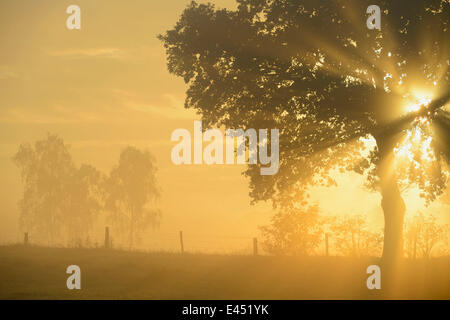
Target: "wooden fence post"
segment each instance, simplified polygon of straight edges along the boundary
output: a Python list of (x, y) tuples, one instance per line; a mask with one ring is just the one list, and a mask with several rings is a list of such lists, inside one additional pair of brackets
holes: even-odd
[(183, 236), (183, 232), (181, 231), (179, 232), (180, 240), (181, 251), (182, 255), (184, 253), (184, 249)]
[(105, 227), (105, 241), (104, 246), (106, 249), (110, 248), (110, 238), (109, 227)]
[(328, 233), (325, 233), (325, 251), (327, 258), (329, 255), (329, 244)]
[(27, 246), (28, 246), (29, 239), (28, 236), (28, 232), (25, 232), (24, 235), (24, 245)]
[(253, 238), (253, 255), (256, 256), (258, 255), (258, 247), (257, 238), (255, 238), (257, 237)]

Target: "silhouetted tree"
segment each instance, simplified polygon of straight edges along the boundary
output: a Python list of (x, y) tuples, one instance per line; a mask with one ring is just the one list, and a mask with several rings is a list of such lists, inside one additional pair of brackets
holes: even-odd
[(111, 171), (106, 183), (106, 209), (110, 211), (110, 219), (118, 228), (120, 233), (126, 236), (130, 248), (132, 248), (136, 239), (146, 228), (150, 224), (156, 224), (160, 215), (160, 211), (155, 208), (155, 203), (159, 196), (159, 191), (155, 175), (157, 170), (153, 156), (147, 151), (141, 151), (133, 147), (127, 147), (121, 152), (119, 162)]
[(361, 215), (355, 215), (351, 216), (335, 217), (334, 221), (330, 224), (330, 228), (335, 249), (339, 253), (345, 256), (353, 256), (357, 257), (366, 256), (377, 256), (381, 253), (383, 237), (382, 234), (369, 229), (366, 219)]
[(292, 208), (277, 213), (271, 220), (271, 224), (260, 228), (264, 239), (263, 243), (265, 250), (269, 253), (277, 255), (308, 255), (314, 252), (323, 237), (323, 230), (318, 206), (312, 206), (305, 210)]
[(405, 225), (405, 249), (408, 257), (416, 258), (420, 255), (425, 258), (429, 258), (433, 249), (441, 242), (445, 242), (448, 230), (448, 225), (439, 224), (435, 216), (431, 214), (425, 216), (421, 211), (415, 216), (406, 220)]
[(66, 193), (66, 200), (63, 208), (64, 216), (64, 226), (67, 231), (69, 239), (76, 239), (80, 242), (89, 236), (89, 232), (94, 225), (95, 219), (103, 211), (103, 203), (104, 191), (103, 187), (104, 179), (103, 175), (95, 168), (89, 165), (83, 164), (79, 168), (74, 170), (72, 174), (67, 178)]
[[(386, 1), (347, 0), (337, 1), (298, 0), (238, 0), (238, 9), (234, 11), (224, 9), (216, 10), (213, 5), (191, 3), (183, 13), (175, 28), (160, 36), (166, 48), (169, 72), (183, 78), (189, 86), (185, 106), (200, 111), (205, 126), (224, 125), (229, 128), (280, 128), (280, 170), (275, 176), (260, 176), (258, 166), (249, 166), (246, 174), (250, 179), (251, 195), (254, 201), (272, 200), (275, 206), (289, 206), (304, 201), (309, 187), (318, 184), (329, 185), (333, 180), (329, 173), (331, 169), (354, 170), (368, 177), (368, 186), (381, 192), (385, 220), (383, 256), (390, 262), (402, 256), (402, 232), (405, 207), (397, 181), (407, 181), (408, 185), (417, 184), (430, 202), (444, 191), (446, 180), (444, 158), (448, 163), (450, 127), (448, 110), (443, 107), (448, 100), (449, 76), (449, 38), (448, 24), (450, 5), (446, 0), (406, 0)], [(433, 161), (422, 167), (415, 167), (400, 178), (394, 167), (394, 151), (408, 130), (420, 127), (425, 134), (433, 134)], [(382, 30), (368, 30), (366, 26), (366, 9), (373, 4), (380, 5), (382, 12)], [(426, 101), (416, 92), (416, 88), (430, 90), (434, 100)], [(373, 141), (376, 146), (368, 157), (362, 153), (367, 147), (361, 138)]]
[(36, 141), (34, 145), (28, 144), (22, 144), (13, 159), (21, 171), (24, 187), (23, 196), (19, 203), (20, 217), (20, 225), (36, 239), (48, 240), (52, 243), (64, 234), (71, 240), (80, 239), (87, 236), (92, 224), (100, 209), (99, 195), (100, 179), (100, 173), (93, 167), (86, 165), (77, 168), (73, 162), (67, 146), (62, 139), (56, 135), (48, 134), (46, 139)]

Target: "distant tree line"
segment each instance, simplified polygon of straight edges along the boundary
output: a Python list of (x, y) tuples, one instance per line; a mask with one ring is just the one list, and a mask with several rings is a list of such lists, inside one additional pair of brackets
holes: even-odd
[(448, 243), (449, 225), (438, 224), (436, 217), (433, 215), (426, 215), (420, 212), (413, 217), (406, 220), (405, 227), (404, 245), (405, 247), (405, 255), (410, 258), (421, 257), (428, 258), (431, 256), (433, 249), (437, 248), (439, 245), (444, 246), (444, 254), (449, 254)]
[[(325, 239), (328, 235), (330, 254), (334, 255), (359, 257), (366, 256), (380, 256), (382, 252), (383, 238), (383, 230), (374, 230), (370, 228), (366, 216), (359, 215), (328, 216), (321, 214), (318, 205), (302, 208), (292, 208), (278, 212), (272, 219), (269, 225), (260, 227), (263, 238), (263, 245), (266, 252), (275, 255), (307, 255), (324, 254)], [(425, 215), (420, 212), (418, 214), (405, 220), (405, 232), (404, 236), (405, 250), (405, 256), (411, 258), (429, 258), (433, 250), (440, 246), (446, 248), (448, 247), (448, 225), (439, 224), (435, 216), (431, 215)], [(449, 252), (445, 250), (441, 253)]]
[(67, 144), (58, 135), (48, 134), (46, 138), (31, 144), (22, 144), (12, 159), (20, 170), (24, 186), (22, 198), (19, 202), (19, 216), (21, 228), (35, 239), (53, 244), (63, 242), (81, 244), (81, 242), (90, 243), (89, 236), (100, 216), (104, 216), (106, 222), (112, 224), (122, 241), (132, 247), (146, 226), (157, 224), (160, 212), (156, 207), (156, 202), (160, 194), (156, 179), (157, 168), (153, 156), (147, 151), (142, 151), (130, 146), (122, 150), (118, 163), (107, 176), (91, 165), (83, 164), (78, 166), (74, 163)]

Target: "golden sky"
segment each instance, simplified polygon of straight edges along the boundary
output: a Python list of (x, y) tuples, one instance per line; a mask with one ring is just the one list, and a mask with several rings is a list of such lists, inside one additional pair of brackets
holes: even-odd
[[(163, 214), (160, 229), (148, 233), (148, 243), (167, 249), (177, 250), (177, 230), (184, 230), (186, 247), (197, 250), (226, 248), (232, 250), (251, 248), (251, 238), (258, 235), (257, 227), (267, 223), (272, 213), (270, 204), (249, 205), (248, 182), (240, 175), (245, 166), (174, 166), (170, 159), (170, 150), (175, 143), (170, 141), (171, 132), (178, 128), (192, 129), (194, 119), (198, 119), (194, 112), (183, 109), (185, 84), (167, 71), (163, 46), (156, 37), (173, 26), (189, 0), (150, 1), (146, 0), (125, 1), (107, 0), (47, 1), (0, 0), (0, 177), (0, 242), (16, 241), (22, 237), (19, 232), (17, 202), (21, 196), (22, 189), (19, 172), (10, 160), (20, 144), (44, 138), (47, 132), (57, 133), (70, 145), (73, 156), (77, 163), (89, 163), (106, 173), (117, 162), (120, 151), (127, 145), (148, 149), (156, 156), (162, 193), (160, 206)], [(318, 202), (325, 212), (339, 214), (366, 214), (375, 228), (381, 228), (383, 219), (379, 195), (365, 190), (362, 185), (362, 178), (353, 173), (339, 176), (340, 186), (336, 188), (317, 188), (313, 194), (313, 200)], [(81, 30), (67, 30), (66, 25), (66, 7), (75, 3), (81, 7)], [(406, 198), (409, 213), (423, 207), (423, 203), (413, 191)], [(234, 8), (234, 0), (213, 1), (220, 7)], [(428, 210), (440, 212), (449, 208), (435, 204)], [(208, 241), (212, 236), (223, 237), (223, 243), (215, 239)]]

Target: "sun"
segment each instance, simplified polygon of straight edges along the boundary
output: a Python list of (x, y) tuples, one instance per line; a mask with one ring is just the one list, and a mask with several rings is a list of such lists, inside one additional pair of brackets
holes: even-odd
[(420, 166), (424, 163), (431, 162), (436, 160), (434, 153), (431, 146), (432, 142), (432, 137), (426, 134), (423, 128), (418, 126), (406, 131), (406, 135), (404, 140), (400, 143), (398, 147), (394, 148), (394, 153), (398, 161), (406, 161), (414, 164), (416, 168)]
[[(412, 128), (405, 130), (405, 134), (404, 138), (397, 146), (394, 150), (396, 161), (396, 165), (405, 166), (413, 165), (413, 167), (418, 168), (435, 160), (436, 159), (431, 145), (433, 140), (430, 133), (430, 120), (425, 116), (418, 116), (413, 120), (413, 124)], [(407, 97), (406, 111), (409, 113), (415, 113), (429, 106), (433, 98), (433, 94), (428, 91), (416, 89)]]
[(432, 99), (432, 94), (428, 92), (425, 91), (415, 90), (412, 95), (413, 99), (412, 98), (413, 101), (408, 103), (406, 107), (406, 111), (409, 113), (413, 112), (417, 112), (421, 110), (421, 109), (425, 107), (425, 108), (431, 103)]

